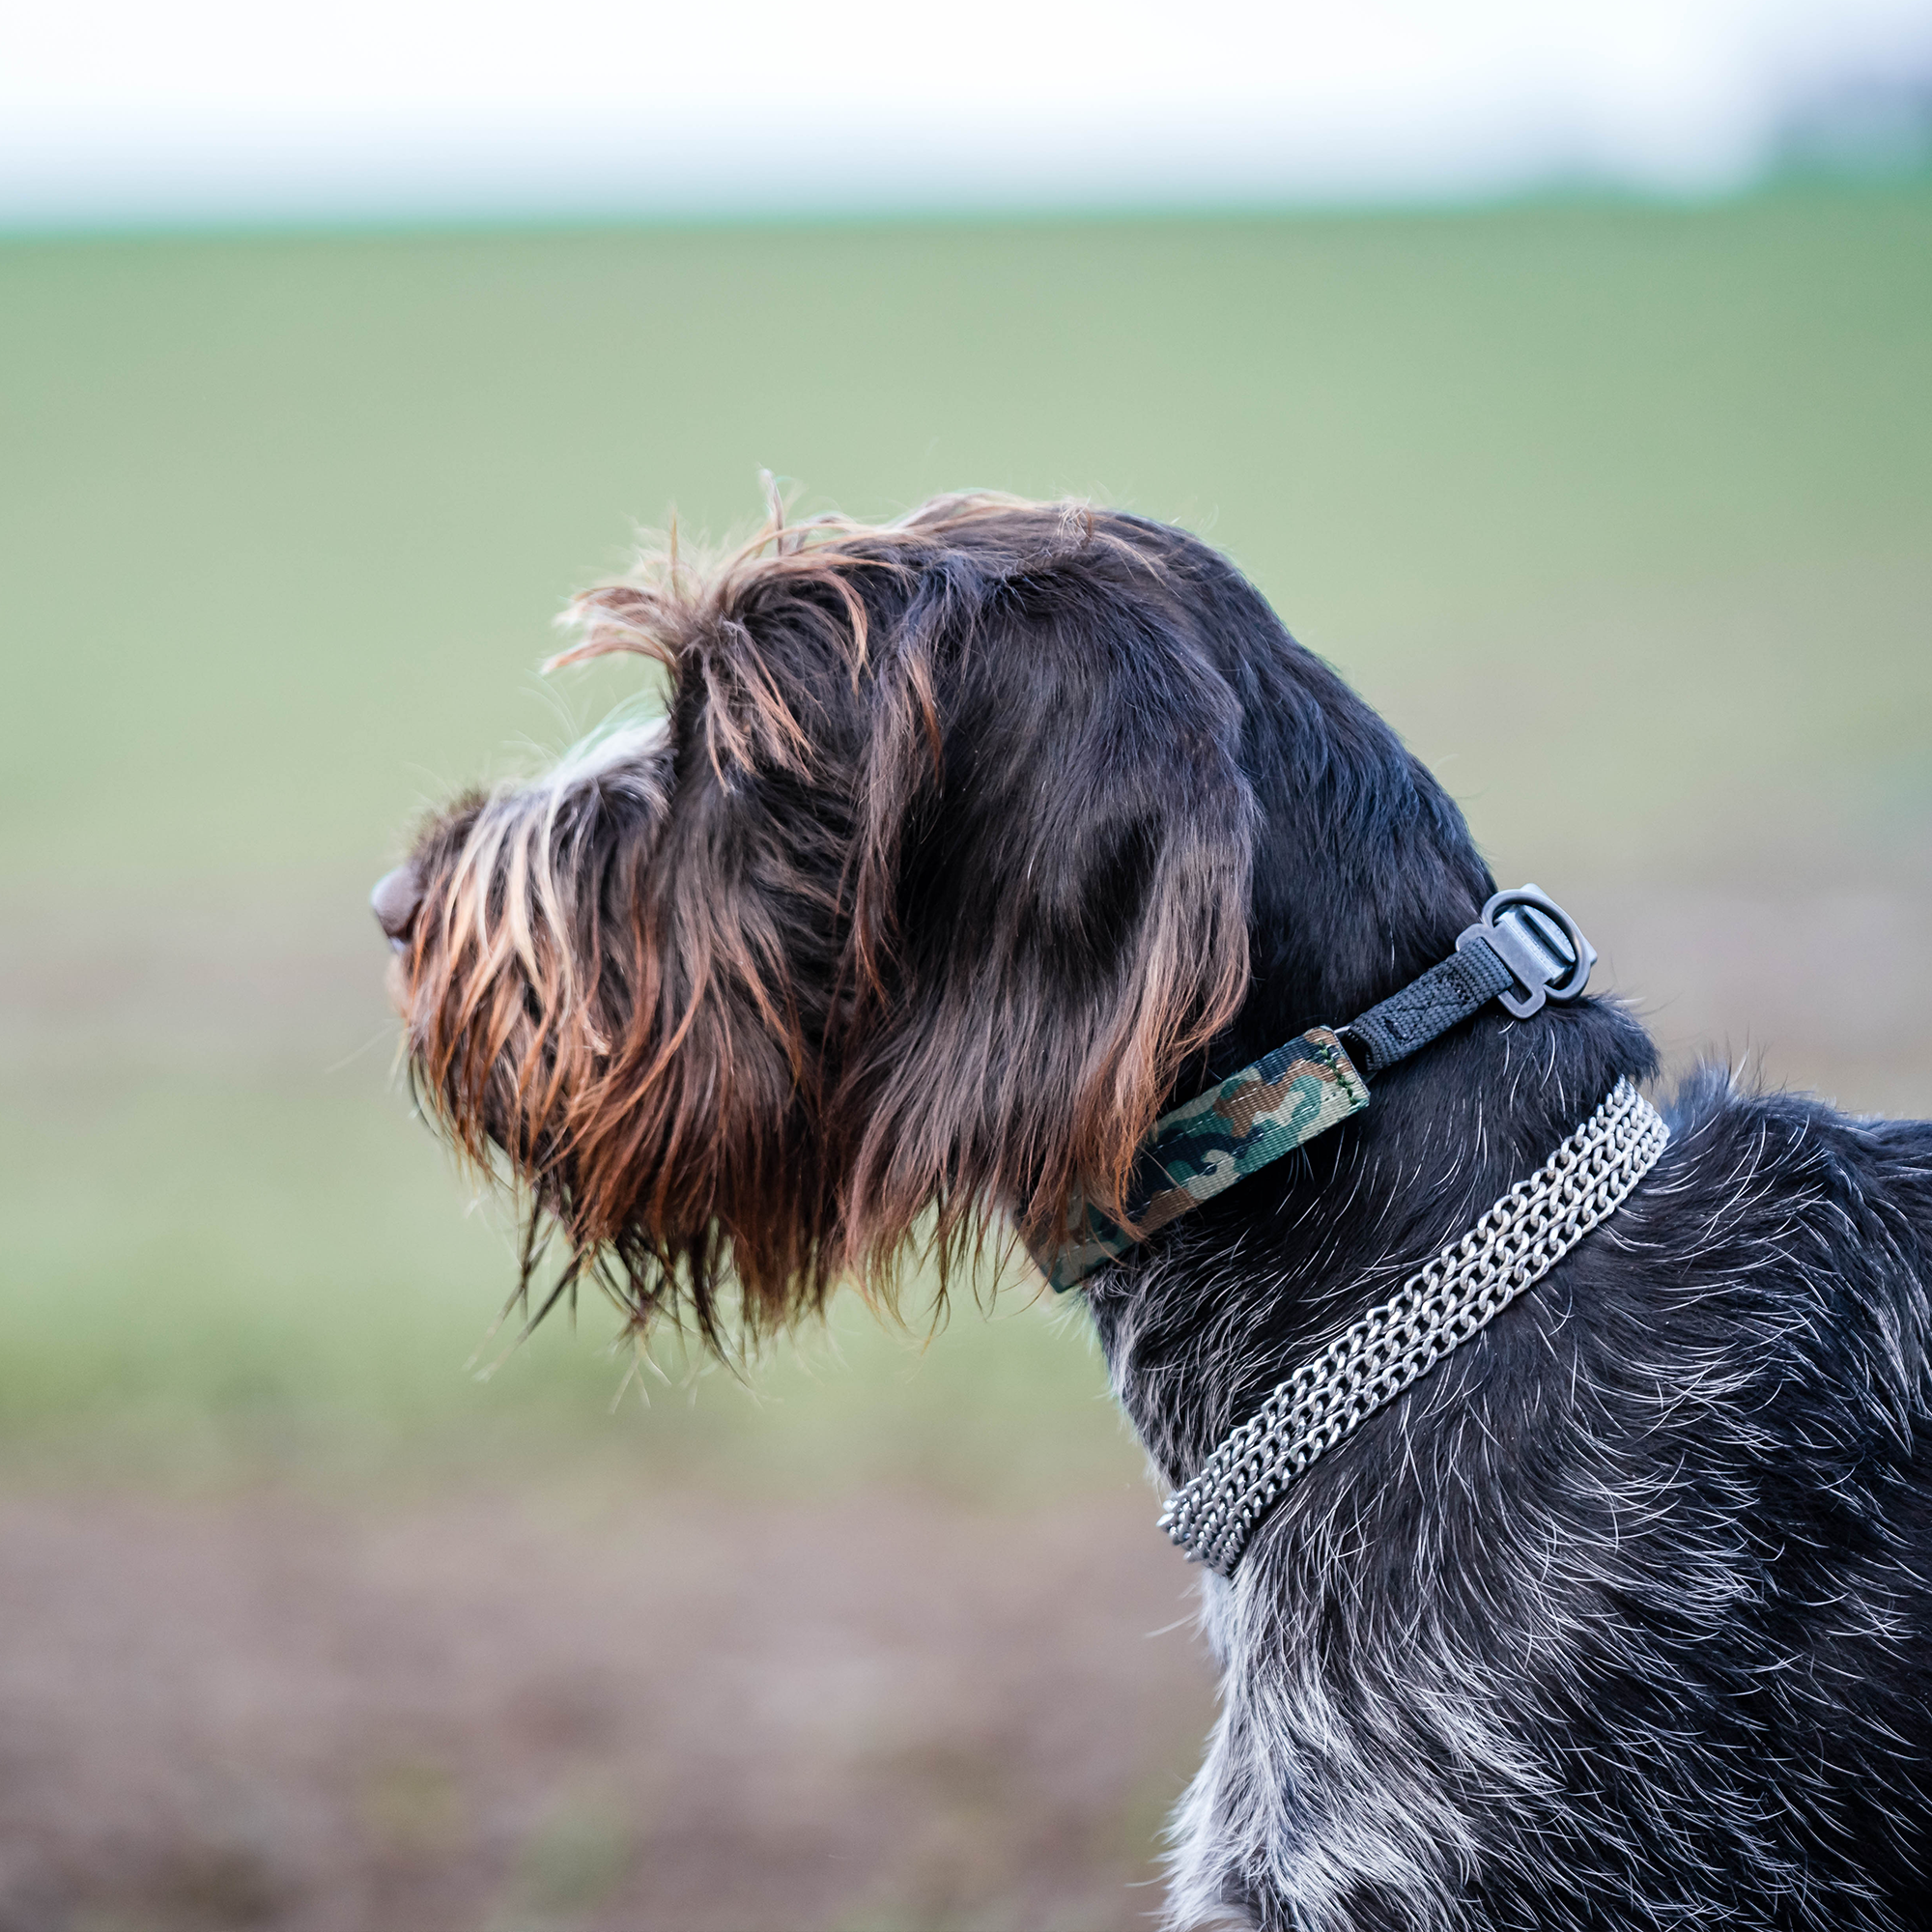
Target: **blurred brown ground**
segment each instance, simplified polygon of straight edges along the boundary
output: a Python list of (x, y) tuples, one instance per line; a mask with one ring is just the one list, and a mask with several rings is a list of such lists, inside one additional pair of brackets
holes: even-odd
[(43, 1492), (1, 1502), (0, 1925), (277, 1927), (298, 1932), (471, 1927), (956, 1927), (1102, 1928), (1135, 1924), (1149, 1906), (1148, 1840), (1198, 1749), (1208, 1691), (1170, 1566), (1151, 1561), (1148, 1509), (1138, 1500), (1001, 1516), (888, 1492), (780, 1509), (452, 1489), (416, 1507), (346, 1507), (272, 1491), (174, 1503), (112, 1493)]

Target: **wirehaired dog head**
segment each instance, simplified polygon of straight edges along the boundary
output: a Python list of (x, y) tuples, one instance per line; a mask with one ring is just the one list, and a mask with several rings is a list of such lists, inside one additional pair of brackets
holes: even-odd
[(848, 1273), (886, 1290), (895, 1259), (920, 1234), (955, 1261), (1000, 1209), (1034, 1233), (1056, 1224), (1075, 1193), (1121, 1213), (1134, 1154), (1185, 1064), (1239, 1009), (1249, 976), (1248, 909), (1255, 803), (1241, 765), (1243, 712), (1211, 621), (1216, 601), (1245, 595), (1247, 620), (1286, 634), (1225, 562), (1177, 530), (1079, 506), (957, 496), (885, 526), (774, 521), (753, 543), (704, 568), (667, 549), (574, 606), (582, 639), (558, 661), (632, 652), (662, 668), (664, 713), (647, 724), (620, 716), (539, 781), (469, 798), (430, 827), (378, 906), (399, 949), (398, 990), (416, 1086), (465, 1151), (512, 1170), (539, 1225), (562, 1232), (570, 1278), (598, 1269), (639, 1318), (688, 1308), (718, 1346), (728, 1280), (752, 1334), (811, 1310)]

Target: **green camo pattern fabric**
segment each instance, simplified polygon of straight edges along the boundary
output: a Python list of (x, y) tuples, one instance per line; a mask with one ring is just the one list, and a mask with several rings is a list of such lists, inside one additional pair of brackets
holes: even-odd
[(1032, 1251), (1056, 1293), (1070, 1289), (1141, 1239), (1270, 1162), (1337, 1124), (1369, 1102), (1369, 1090), (1331, 1030), (1317, 1027), (1161, 1118), (1139, 1158), (1128, 1205), (1133, 1233), (1081, 1201), (1074, 1203), (1060, 1241)]

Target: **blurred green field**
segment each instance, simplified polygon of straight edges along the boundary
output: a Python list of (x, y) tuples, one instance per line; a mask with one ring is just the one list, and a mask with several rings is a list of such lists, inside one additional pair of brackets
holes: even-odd
[(198, 1484), (268, 1469), (329, 1479), (587, 1457), (755, 1489), (907, 1481), (991, 1498), (1139, 1480), (1079, 1319), (1009, 1297), (990, 1325), (966, 1309), (923, 1350), (858, 1316), (741, 1389), (718, 1374), (609, 1412), (618, 1376), (595, 1307), (480, 1381), (467, 1369), (511, 1276), (501, 1214), (478, 1210), (398, 1091), (366, 891), (419, 814), (457, 783), (531, 761), (625, 691), (621, 671), (540, 680), (553, 616), (573, 585), (622, 566), (634, 526), (667, 517), (720, 534), (755, 518), (760, 465), (800, 482), (801, 505), (886, 515), (947, 487), (1081, 493), (1200, 528), (1254, 574), (1296, 631), (1362, 685), (1462, 797), (1499, 873), (1537, 880), (1583, 912), (1615, 981), (1647, 996), (1675, 1053), (1712, 1037), (1856, 1104), (1932, 1112), (1932, 1060), (1911, 1032), (1932, 901), (1932, 184), (1790, 188), (1707, 209), (1566, 203), (1457, 214), (720, 230), (10, 242), (0, 246), (0, 602), (8, 725), (0, 777), (0, 1450), (11, 1465)]

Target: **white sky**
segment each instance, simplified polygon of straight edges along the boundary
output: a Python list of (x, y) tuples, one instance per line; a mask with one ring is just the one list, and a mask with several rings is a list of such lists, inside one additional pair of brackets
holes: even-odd
[(1932, 0), (1231, 0), (1197, 7), (983, 0), (970, 8), (853, 0), (819, 7), (754, 0), (692, 5), (337, 0), (326, 8), (272, 0), (0, 0), (0, 223), (617, 212), (680, 213), (1467, 195), (1576, 174), (1690, 193), (1737, 185), (1760, 166), (1792, 101), (1844, 85), (1932, 75)]

